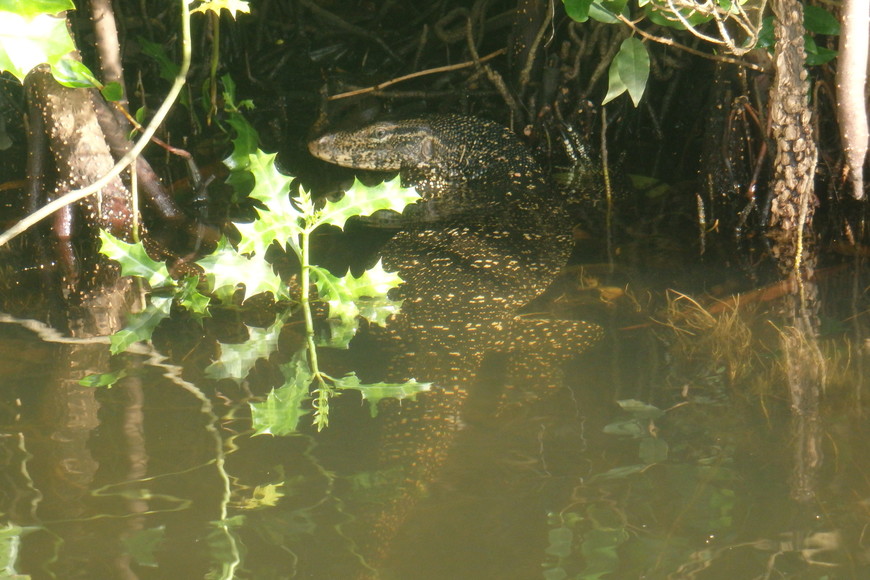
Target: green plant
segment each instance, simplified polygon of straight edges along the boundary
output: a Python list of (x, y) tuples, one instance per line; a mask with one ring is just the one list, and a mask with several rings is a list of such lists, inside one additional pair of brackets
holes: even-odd
[[(631, 36), (625, 39), (610, 64), (608, 91), (601, 104), (605, 104), (627, 91), (636, 107), (639, 103), (647, 86), (650, 70), (650, 59), (647, 46), (638, 37), (682, 48), (696, 54), (705, 55), (667, 38), (646, 33), (639, 25), (643, 22), (688, 33), (717, 48), (739, 57), (757, 47), (772, 49), (773, 43), (772, 17), (763, 18), (768, 0), (635, 0), (563, 0), (567, 14), (577, 22), (595, 21), (624, 27)], [(832, 14), (817, 6), (804, 6), (805, 39), (808, 65), (824, 64), (836, 56), (836, 51), (817, 46), (813, 35), (839, 35), (839, 24)], [(721, 56), (715, 56), (719, 60), (752, 67), (752, 65)]]
[[(256, 150), (257, 136), (238, 111), (230, 82), (223, 98), (228, 105), (229, 123), (236, 131), (233, 152), (225, 161), (231, 171), (228, 183), (242, 190), (253, 181), (248, 197), (257, 202), (258, 220), (234, 224), (242, 237), (235, 247), (223, 237), (215, 252), (197, 261), (204, 273), (205, 288), (198, 288), (199, 277), (193, 275), (175, 282), (163, 264), (150, 259), (141, 244), (126, 244), (103, 231), (101, 252), (121, 265), (122, 275), (142, 278), (151, 289), (147, 308), (131, 317), (128, 326), (112, 337), (112, 353), (120, 353), (136, 341), (148, 340), (159, 323), (170, 315), (172, 305), (188, 310), (196, 319), (208, 316), (215, 299), (226, 305), (268, 292), (284, 306), (268, 328), (248, 328), (250, 339), (241, 344), (221, 344), (221, 357), (206, 369), (207, 377), (243, 381), (258, 360), (268, 358), (277, 348), (279, 331), (291, 316), (300, 311), (305, 324), (305, 347), (278, 368), (285, 381), (262, 402), (251, 403), (254, 427), (258, 433), (287, 434), (296, 430), (311, 395), (315, 424), (319, 430), (328, 425), (329, 400), (343, 390), (358, 390), (371, 406), (372, 414), (377, 414), (377, 402), (385, 397), (406, 398), (429, 388), (429, 384), (419, 382), (363, 384), (353, 372), (338, 378), (321, 371), (316, 350), (321, 346), (346, 348), (356, 331), (360, 317), (383, 326), (389, 316), (398, 312), (401, 304), (388, 298), (388, 292), (402, 282), (397, 274), (384, 271), (380, 262), (358, 277), (334, 275), (310, 261), (311, 233), (325, 225), (343, 228), (349, 218), (385, 210), (399, 211), (419, 198), (414, 190), (401, 188), (396, 179), (371, 188), (355, 182), (341, 200), (319, 206), (304, 189), (291, 201), (290, 190), (293, 177), (279, 173), (275, 166), (275, 155)], [(274, 244), (295, 255), (301, 267), (297, 285), (291, 285), (276, 274), (266, 252)], [(327, 304), (330, 339), (318, 343), (315, 337), (311, 300), (319, 300)]]

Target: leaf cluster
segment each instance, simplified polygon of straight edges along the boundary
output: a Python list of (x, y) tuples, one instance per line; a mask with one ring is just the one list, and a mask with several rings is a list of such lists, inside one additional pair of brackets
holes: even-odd
[[(676, 30), (686, 30), (715, 45), (721, 45), (739, 54), (757, 47), (773, 50), (773, 16), (768, 16), (759, 21), (751, 22), (747, 15), (751, 11), (762, 11), (765, 2), (754, 3), (748, 0), (710, 0), (693, 4), (663, 0), (636, 0), (635, 4), (628, 0), (563, 0), (568, 16), (579, 23), (590, 19), (606, 24), (634, 28), (645, 21), (651, 24)], [(610, 64), (608, 90), (601, 104), (606, 104), (627, 91), (635, 107), (639, 104), (648, 83), (650, 71), (650, 60), (647, 45), (633, 34), (625, 39)], [(836, 57), (838, 52), (818, 45), (815, 40), (816, 35), (839, 35), (839, 23), (831, 13), (818, 6), (806, 5), (804, 10), (806, 65), (821, 65)], [(727, 27), (723, 24), (730, 19), (738, 22), (737, 27), (746, 32), (748, 46), (739, 45), (727, 36)], [(720, 34), (726, 37), (721, 40), (700, 32), (700, 27), (715, 20)]]
[[(292, 355), (291, 360), (278, 366), (284, 383), (270, 392), (265, 401), (251, 404), (254, 427), (258, 433), (285, 434), (296, 431), (300, 418), (307, 413), (306, 403), (314, 391), (315, 422), (320, 429), (328, 424), (328, 400), (343, 390), (358, 390), (371, 406), (375, 416), (377, 403), (385, 397), (406, 398), (428, 389), (430, 385), (413, 380), (399, 384), (362, 384), (354, 373), (336, 379), (319, 370), (316, 350), (318, 346), (346, 348), (356, 332), (360, 317), (372, 324), (385, 325), (389, 317), (398, 313), (402, 304), (387, 295), (402, 282), (398, 274), (385, 271), (380, 262), (359, 276), (336, 276), (308, 260), (311, 233), (323, 226), (343, 228), (349, 218), (384, 210), (397, 211), (420, 198), (414, 190), (400, 187), (397, 179), (370, 188), (356, 181), (339, 201), (318, 204), (304, 188), (291, 198), (292, 177), (277, 171), (274, 155), (256, 149), (258, 136), (236, 107), (232, 82), (226, 82), (224, 100), (227, 104), (228, 125), (235, 130), (232, 153), (224, 162), (230, 169), (229, 184), (239, 187), (254, 183), (248, 197), (256, 202), (257, 219), (247, 223), (233, 223), (241, 237), (235, 246), (224, 236), (213, 253), (197, 260), (203, 276), (189, 276), (177, 281), (171, 277), (165, 265), (150, 258), (141, 243), (129, 244), (103, 231), (101, 252), (120, 264), (122, 275), (139, 277), (151, 291), (146, 309), (130, 317), (127, 326), (112, 337), (112, 354), (122, 352), (138, 341), (147, 341), (162, 320), (170, 317), (173, 307), (187, 310), (196, 321), (209, 316), (211, 307), (242, 306), (252, 297), (269, 293), (282, 308), (269, 328), (247, 327), (249, 339), (240, 344), (221, 344), (221, 356), (206, 369), (206, 377), (244, 381), (258, 360), (268, 360), (278, 349), (278, 338), (282, 328), (291, 317), (301, 312), (306, 323), (307, 347)], [(276, 246), (297, 257), (303, 274), (300, 281), (286, 280), (276, 273), (266, 251)], [(311, 312), (311, 300), (324, 302), (331, 331), (328, 339), (315, 341)], [(317, 289), (311, 298), (310, 287)]]

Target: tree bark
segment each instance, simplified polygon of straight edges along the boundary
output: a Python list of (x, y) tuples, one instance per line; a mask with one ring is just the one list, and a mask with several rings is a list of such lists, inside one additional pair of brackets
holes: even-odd
[(770, 107), (772, 137), (775, 143), (773, 170), (771, 216), (769, 235), (773, 242), (773, 252), (784, 274), (812, 269), (812, 220), (817, 201), (814, 191), (814, 179), (817, 161), (817, 150), (812, 123), (812, 112), (808, 103), (809, 85), (805, 63), (803, 15), (802, 5), (796, 0), (775, 0), (772, 5), (776, 16), (775, 25), (776, 45), (774, 57), (775, 79), (771, 92)]

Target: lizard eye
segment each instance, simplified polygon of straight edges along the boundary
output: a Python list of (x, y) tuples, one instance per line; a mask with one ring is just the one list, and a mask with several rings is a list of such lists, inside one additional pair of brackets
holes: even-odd
[(387, 135), (387, 130), (383, 128), (379, 128), (375, 130), (375, 135), (374, 133), (375, 138), (380, 140), (384, 139)]

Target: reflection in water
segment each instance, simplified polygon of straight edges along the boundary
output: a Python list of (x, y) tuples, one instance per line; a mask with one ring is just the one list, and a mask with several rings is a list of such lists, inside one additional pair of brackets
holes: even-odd
[[(793, 501), (794, 435), (787, 372), (792, 368), (780, 338), (797, 336), (772, 303), (710, 313), (678, 299), (659, 325), (611, 333), (600, 348), (574, 359), (553, 361), (565, 387), (519, 403), (524, 385), (517, 384), (509, 352), (489, 356), (475, 379), (463, 425), (437, 477), (421, 488), (392, 545), (382, 578), (690, 578), (731, 580), (735, 578), (865, 578), (870, 571), (866, 538), (869, 423), (864, 419), (861, 374), (865, 355), (830, 324), (818, 346), (827, 370), (817, 412), (823, 460), (813, 475), (816, 494), (810, 503)], [(35, 578), (355, 578), (366, 569), (359, 558), (371, 536), (371, 514), (391, 505), (394, 479), (379, 460), (383, 416), (375, 419), (350, 396), (339, 399), (332, 427), (326, 433), (285, 438), (250, 437), (245, 405), (248, 390), (262, 394), (270, 385), (207, 381), (192, 357), (182, 370), (146, 350), (109, 359), (103, 344), (64, 339), (5, 317), (0, 324), (0, 512), (5, 526), (1, 543), (8, 574), (28, 574)], [(843, 286), (842, 275), (826, 284), (824, 321), (848, 319), (851, 306), (832, 292)], [(86, 372), (126, 372), (111, 390), (79, 387), (76, 383)], [(354, 356), (371, 359), (370, 351), (330, 355), (328, 365), (355, 365)], [(512, 383), (516, 404), (503, 405), (505, 383)]]

